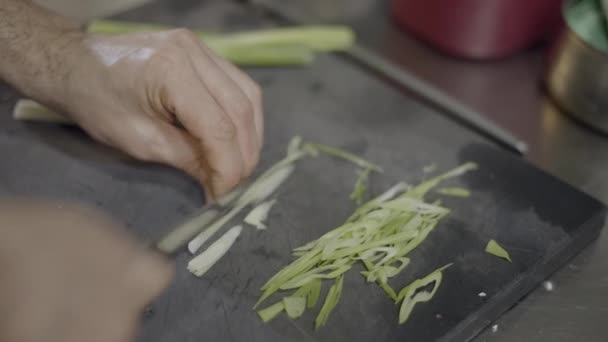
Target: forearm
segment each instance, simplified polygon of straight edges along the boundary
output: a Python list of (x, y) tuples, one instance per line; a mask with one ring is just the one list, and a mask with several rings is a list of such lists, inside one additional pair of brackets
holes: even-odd
[(73, 41), (80, 39), (82, 34), (76, 22), (52, 13), (27, 0), (0, 0), (0, 78), (12, 85), (26, 95), (50, 105), (56, 105), (59, 98), (66, 95), (67, 80), (70, 76), (69, 59)]

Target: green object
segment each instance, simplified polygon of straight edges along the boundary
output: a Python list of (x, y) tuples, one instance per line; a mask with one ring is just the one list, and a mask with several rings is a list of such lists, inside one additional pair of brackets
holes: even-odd
[[(405, 323), (409, 318), (416, 304), (430, 301), (434, 296), (440, 286), (442, 279), (442, 272), (453, 264), (448, 264), (436, 270), (424, 277), (416, 280), (402, 289), (399, 293), (397, 301), (402, 301), (399, 313), (399, 324)], [(425, 289), (432, 285), (432, 289), (428, 291)]]
[(575, 32), (580, 38), (596, 48), (608, 53), (608, 27), (601, 0), (579, 0), (573, 1), (565, 9), (564, 15), (567, 23), (571, 30)]
[(329, 318), (329, 316), (339, 301), (341, 296), (343, 285), (343, 276), (339, 276), (336, 280), (334, 284), (329, 290), (324, 303), (315, 320), (315, 329), (317, 330), (324, 326)]
[[(217, 33), (194, 31), (210, 48), (220, 55), (236, 64), (244, 66), (293, 66), (306, 65), (312, 63), (315, 52), (323, 52), (346, 51), (354, 44), (355, 36), (352, 30), (345, 26), (298, 26), (294, 27), (286, 27), (230, 33)], [(105, 20), (94, 20), (87, 26), (90, 33), (115, 34), (156, 31), (172, 29), (172, 27), (164, 25)]]
[(285, 309), (283, 301), (280, 301), (262, 310), (259, 310), (258, 313), (259, 316), (262, 320), (265, 323), (270, 321), (273, 319)]
[(306, 298), (299, 296), (292, 296), (288, 297), (283, 297), (283, 304), (286, 312), (289, 318), (294, 319), (301, 317), (304, 312), (306, 308)]
[(458, 197), (469, 197), (471, 192), (467, 189), (458, 187), (451, 187), (449, 188), (441, 188), (436, 191), (439, 194), (447, 196)]
[(299, 288), (292, 296), (300, 296), (306, 298), (306, 303), (307, 308), (313, 308), (317, 303), (320, 296), (321, 289), (322, 283), (321, 279), (314, 279), (305, 285)]
[(358, 175), (353, 191), (350, 196), (350, 199), (354, 201), (357, 205), (361, 205), (363, 202), (365, 194), (369, 181), (369, 175), (372, 170), (370, 168), (366, 168), (358, 171)]
[[(256, 306), (279, 291), (295, 290), (294, 296), (306, 297), (314, 283), (316, 291), (320, 291), (321, 280), (335, 281), (333, 288), (342, 287), (342, 278), (356, 262), (361, 262), (366, 269), (360, 273), (369, 282), (374, 282), (386, 292), (387, 296), (397, 303), (401, 301), (405, 295), (403, 291), (401, 299), (389, 284), (390, 280), (404, 270), (410, 262), (407, 255), (420, 245), (450, 211), (436, 203), (426, 203), (423, 196), (446, 179), (458, 176), (476, 168), (476, 164), (468, 163), (416, 187), (410, 187), (403, 183), (399, 183), (377, 197), (360, 206), (341, 226), (327, 232), (317, 239), (292, 250), (296, 260), (279, 271), (262, 286), (263, 293)], [(317, 317), (315, 325), (317, 329), (324, 325), (331, 310), (337, 303), (335, 289), (326, 299), (322, 311)], [(310, 145), (312, 149), (318, 149), (318, 145)], [(339, 285), (335, 279), (340, 279)], [(444, 268), (435, 271), (441, 272)]]
[(317, 151), (331, 155), (335, 157), (343, 159), (351, 162), (360, 167), (364, 169), (370, 169), (373, 171), (381, 173), (383, 172), (382, 168), (362, 158), (342, 149), (335, 147), (323, 144), (315, 143), (309, 143), (308, 146)]
[(494, 240), (490, 240), (487, 244), (485, 251), (487, 253), (509, 261), (510, 262), (512, 262), (509, 253)]

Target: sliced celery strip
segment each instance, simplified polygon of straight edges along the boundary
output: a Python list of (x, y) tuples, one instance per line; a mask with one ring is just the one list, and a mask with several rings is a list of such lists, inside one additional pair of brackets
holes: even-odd
[(321, 287), (322, 283), (321, 279), (314, 279), (298, 289), (293, 295), (294, 297), (298, 297), (298, 296), (306, 298), (307, 307), (310, 308), (314, 307), (316, 304), (320, 295)]
[(304, 312), (306, 308), (306, 301), (305, 297), (297, 296), (292, 296), (288, 297), (284, 297), (283, 302), (284, 308), (289, 318), (294, 319), (301, 317)]
[(284, 302), (280, 301), (264, 309), (260, 310), (257, 312), (264, 323), (268, 322), (272, 320), (273, 319), (285, 309)]
[(513, 262), (508, 252), (502, 247), (494, 240), (492, 239), (487, 243), (485, 251), (489, 254), (493, 255), (497, 257), (502, 258), (509, 261), (509, 262)]
[(437, 190), (436, 192), (442, 195), (457, 197), (469, 197), (471, 193), (468, 189), (457, 187), (452, 187), (448, 188), (442, 188)]
[(309, 143), (308, 145), (317, 150), (324, 153), (343, 159), (347, 160), (362, 168), (366, 169), (370, 169), (373, 171), (381, 173), (384, 172), (382, 168), (362, 158), (342, 149), (335, 147), (323, 144), (315, 143)]
[(426, 181), (410, 190), (407, 194), (408, 197), (417, 198), (423, 198), (427, 193), (438, 185), (443, 181), (447, 179), (457, 177), (462, 175), (467, 172), (478, 169), (478, 164), (472, 162), (468, 162), (450, 171)]
[(324, 326), (329, 318), (329, 316), (339, 301), (341, 296), (343, 285), (343, 276), (339, 276), (336, 280), (334, 284), (329, 290), (324, 303), (322, 307), (315, 320), (315, 329), (317, 330)]
[(274, 199), (269, 201), (263, 202), (250, 211), (248, 215), (245, 217), (244, 222), (255, 227), (259, 230), (263, 230), (267, 229), (266, 221), (270, 211), (276, 202), (276, 199)]
[(212, 244), (209, 248), (189, 262), (187, 267), (190, 272), (199, 277), (203, 275), (220, 259), (225, 255), (235, 242), (242, 230), (242, 226), (235, 226), (228, 231), (221, 237)]
[[(416, 280), (401, 290), (397, 298), (397, 301), (402, 301), (399, 313), (399, 324), (405, 323), (408, 319), (416, 304), (429, 301), (433, 298), (441, 283), (442, 279), (442, 272), (453, 264), (448, 264), (436, 270), (424, 277)], [(430, 292), (423, 290), (427, 287), (433, 283), (433, 287)]]
[(365, 194), (368, 185), (370, 172), (372, 171), (369, 167), (358, 171), (358, 176), (353, 190), (349, 198), (354, 201), (358, 205), (362, 205)]

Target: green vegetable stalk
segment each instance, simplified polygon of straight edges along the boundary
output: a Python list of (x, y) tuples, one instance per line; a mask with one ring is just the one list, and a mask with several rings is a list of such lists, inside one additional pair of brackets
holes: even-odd
[[(294, 66), (310, 64), (314, 59), (314, 53), (320, 52), (346, 51), (353, 45), (355, 38), (353, 31), (349, 28), (344, 26), (299, 26), (291, 27), (277, 28), (230, 33), (214, 33), (197, 31), (196, 34), (212, 49), (220, 55), (236, 64), (243, 66)], [(110, 34), (130, 33), (165, 30), (173, 27), (163, 25), (103, 20), (95, 20), (89, 24), (88, 31), (93, 33)]]

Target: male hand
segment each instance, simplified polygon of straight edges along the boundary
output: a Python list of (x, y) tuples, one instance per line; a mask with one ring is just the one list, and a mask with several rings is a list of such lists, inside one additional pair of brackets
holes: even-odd
[(259, 86), (235, 66), (219, 57), (201, 42), (198, 36), (187, 30), (178, 29), (169, 31), (111, 36), (86, 36), (72, 40), (66, 51), (66, 66), (72, 68), (65, 79), (66, 85), (65, 92), (58, 105), (95, 139), (119, 149), (140, 160), (164, 163), (182, 170), (201, 182), (213, 198), (229, 191), (252, 172), (258, 161), (263, 139), (263, 123), (261, 93)]

